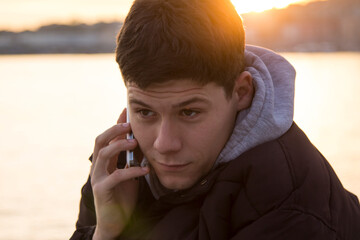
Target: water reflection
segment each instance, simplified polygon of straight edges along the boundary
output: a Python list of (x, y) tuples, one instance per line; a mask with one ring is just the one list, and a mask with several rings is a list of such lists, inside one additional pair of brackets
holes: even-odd
[[(30, 240), (55, 239), (67, 239), (73, 233), (80, 195), (80, 189), (86, 178), (90, 166), (87, 159), (92, 150), (94, 139), (101, 132), (116, 122), (117, 118), (125, 104), (125, 90), (113, 55), (107, 54), (98, 55), (72, 55), (0, 56), (0, 110), (1, 114), (0, 123), (1, 136), (0, 143), (0, 239), (26, 239)], [(357, 109), (360, 104), (360, 98), (357, 94), (360, 90), (360, 84), (357, 79), (360, 74), (360, 53), (308, 54), (292, 54), (284, 54), (297, 69), (295, 112), (295, 119), (299, 126), (304, 129), (310, 139), (328, 159), (340, 177), (344, 186), (360, 196), (360, 177), (358, 173), (360, 169), (360, 113)]]

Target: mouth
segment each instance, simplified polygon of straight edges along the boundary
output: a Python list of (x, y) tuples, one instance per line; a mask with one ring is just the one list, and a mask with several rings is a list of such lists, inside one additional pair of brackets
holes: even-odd
[(175, 172), (180, 171), (184, 169), (189, 165), (190, 165), (190, 163), (180, 164), (168, 164), (157, 162), (157, 163), (161, 170), (169, 172)]

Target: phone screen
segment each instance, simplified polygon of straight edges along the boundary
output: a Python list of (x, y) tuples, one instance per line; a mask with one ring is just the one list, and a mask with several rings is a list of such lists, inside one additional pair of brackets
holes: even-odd
[[(134, 152), (133, 150), (127, 150), (126, 153), (126, 159), (128, 167), (139, 166), (139, 164), (135, 157)], [(126, 121), (129, 122), (130, 122), (129, 104), (128, 106), (127, 104), (127, 114)], [(132, 132), (131, 132), (127, 134), (127, 139), (134, 139), (134, 136)]]

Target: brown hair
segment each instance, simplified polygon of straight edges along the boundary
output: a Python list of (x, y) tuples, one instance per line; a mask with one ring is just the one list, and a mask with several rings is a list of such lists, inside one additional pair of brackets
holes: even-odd
[(126, 18), (117, 38), (116, 60), (119, 65), (125, 84), (132, 82), (144, 89), (153, 83), (158, 83), (180, 79), (191, 79), (203, 85), (213, 82), (224, 88), (227, 96), (231, 96), (235, 79), (244, 70), (244, 31), (241, 19), (230, 0), (135, 0)]

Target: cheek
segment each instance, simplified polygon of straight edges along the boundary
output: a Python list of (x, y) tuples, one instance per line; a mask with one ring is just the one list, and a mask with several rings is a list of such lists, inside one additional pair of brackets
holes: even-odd
[(230, 118), (217, 119), (217, 121), (211, 121), (211, 123), (207, 125), (207, 127), (201, 133), (202, 148), (206, 150), (205, 154), (207, 155), (211, 155), (211, 157), (216, 159), (225, 145), (229, 138), (232, 132), (235, 118), (229, 117)]
[(210, 150), (217, 151), (222, 148), (228, 138), (229, 135), (233, 126), (227, 121), (221, 121), (221, 119), (217, 119), (217, 121), (213, 121), (205, 127), (201, 134), (202, 136), (202, 140), (207, 143), (203, 145), (207, 146)]
[(148, 148), (152, 145), (152, 136), (154, 136), (151, 132), (150, 128), (147, 128), (140, 124), (133, 123), (132, 126), (132, 130), (142, 152), (145, 153)]
[(189, 135), (187, 144), (188, 148), (197, 164), (201, 165), (206, 169), (211, 168), (217, 157), (223, 147), (224, 143), (224, 138), (219, 134), (225, 134), (221, 130), (212, 128), (211, 129), (207, 128), (196, 128), (197, 132), (191, 137)]

